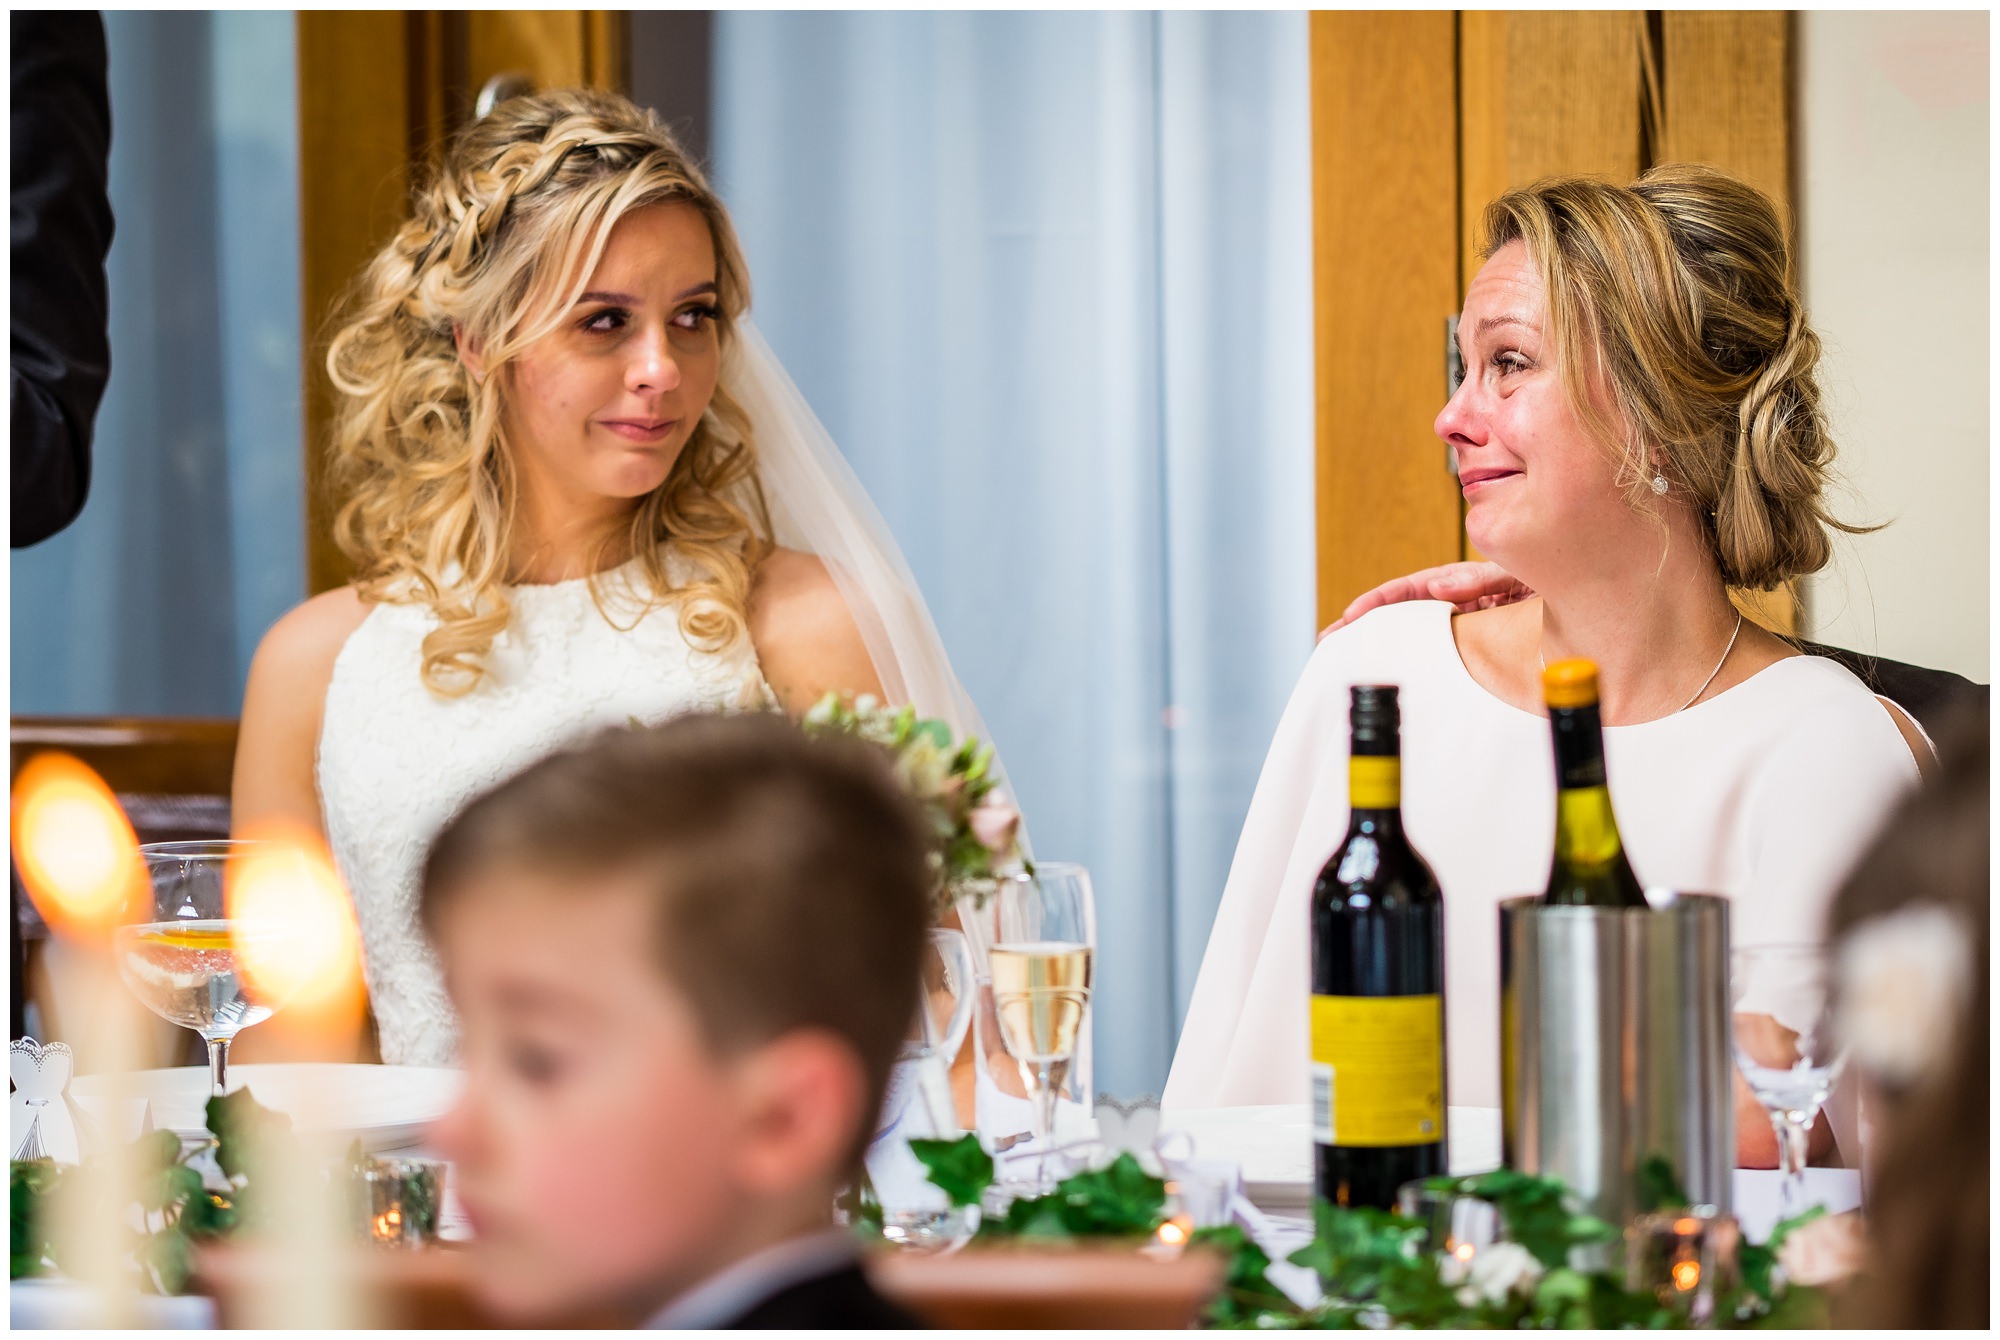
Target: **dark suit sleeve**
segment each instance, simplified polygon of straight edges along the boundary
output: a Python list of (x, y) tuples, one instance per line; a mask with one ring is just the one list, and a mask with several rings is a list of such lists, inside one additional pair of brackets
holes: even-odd
[(79, 514), (89, 489), (92, 426), (110, 369), (106, 262), (114, 228), (108, 195), (109, 112), (105, 31), (97, 13), (11, 13), (11, 284), (12, 548), (33, 544), (58, 532)]

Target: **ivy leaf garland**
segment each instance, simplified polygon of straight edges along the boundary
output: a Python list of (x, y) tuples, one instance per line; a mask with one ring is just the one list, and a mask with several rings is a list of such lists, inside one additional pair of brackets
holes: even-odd
[[(1492, 1201), (1506, 1227), (1508, 1244), (1535, 1263), (1506, 1288), (1482, 1290), (1448, 1274), (1444, 1260), (1429, 1248), (1424, 1224), (1392, 1212), (1315, 1202), (1315, 1239), (1287, 1259), (1318, 1274), (1326, 1297), (1312, 1309), (1298, 1306), (1269, 1280), (1270, 1257), (1239, 1225), (1196, 1229), (1189, 1244), (1218, 1251), (1225, 1259), (1224, 1283), (1202, 1321), (1217, 1329), (1367, 1329), (1417, 1327), (1659, 1329), (1685, 1324), (1650, 1294), (1627, 1290), (1621, 1277), (1571, 1267), (1571, 1250), (1617, 1241), (1619, 1233), (1600, 1218), (1575, 1212), (1561, 1181), (1503, 1169), (1475, 1176), (1430, 1178), (1431, 1188)], [(1047, 1196), (1014, 1200), (1003, 1215), (983, 1221), (977, 1240), (1055, 1243), (1088, 1238), (1147, 1239), (1165, 1222), (1166, 1188), (1126, 1151), (1104, 1169), (1072, 1175)], [(1765, 1245), (1744, 1244), (1739, 1258), (1743, 1283), (1734, 1295), (1718, 1299), (1717, 1322), (1734, 1326), (1825, 1325), (1824, 1298), (1810, 1287), (1781, 1288), (1775, 1253), (1789, 1232), (1819, 1215), (1818, 1210), (1778, 1226)], [(970, 1133), (956, 1140), (912, 1140), (911, 1148), (955, 1207), (979, 1204), (993, 1180), (993, 1162)], [(1686, 1203), (1669, 1169), (1644, 1169), (1648, 1196), (1660, 1209)]]

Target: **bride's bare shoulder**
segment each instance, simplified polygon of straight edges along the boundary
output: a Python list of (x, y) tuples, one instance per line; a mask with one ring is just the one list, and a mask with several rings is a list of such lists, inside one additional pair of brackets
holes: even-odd
[(374, 608), (353, 586), (344, 586), (309, 598), (280, 618), (265, 634), (253, 659), (252, 676), (260, 664), (285, 674), (287, 678), (321, 669), (328, 676), (341, 648)]
[(757, 562), (747, 610), (749, 629), (765, 679), (788, 710), (801, 713), (829, 689), (849, 693), (881, 693), (881, 686), (863, 637), (829, 569), (816, 555), (774, 546)]

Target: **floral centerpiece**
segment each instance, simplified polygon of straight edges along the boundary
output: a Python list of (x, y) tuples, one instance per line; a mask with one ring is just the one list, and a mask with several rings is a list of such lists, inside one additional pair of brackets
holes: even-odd
[(849, 735), (879, 746), (891, 756), (896, 777), (927, 819), (933, 838), (930, 860), (934, 876), (933, 918), (941, 921), (961, 896), (983, 903), (1001, 878), (1033, 870), (1020, 846), (1020, 813), (1008, 799), (993, 765), (994, 748), (973, 738), (955, 742), (950, 728), (941, 721), (920, 718), (913, 706), (889, 707), (868, 694), (853, 698), (830, 692), (809, 710), (801, 723), (809, 733)]

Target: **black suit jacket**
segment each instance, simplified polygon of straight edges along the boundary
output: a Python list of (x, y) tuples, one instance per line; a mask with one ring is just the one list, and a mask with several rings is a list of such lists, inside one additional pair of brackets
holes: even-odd
[(723, 1329), (900, 1330), (922, 1328), (922, 1323), (878, 1294), (858, 1265), (850, 1265), (797, 1283), (768, 1297)]
[(24, 547), (54, 535), (79, 514), (89, 489), (91, 431), (109, 372), (107, 256), (114, 228), (107, 189), (110, 124), (107, 85), (107, 52), (103, 22), (95, 12), (14, 12), (11, 16), (11, 325), (10, 376), (12, 455), (11, 547)]

